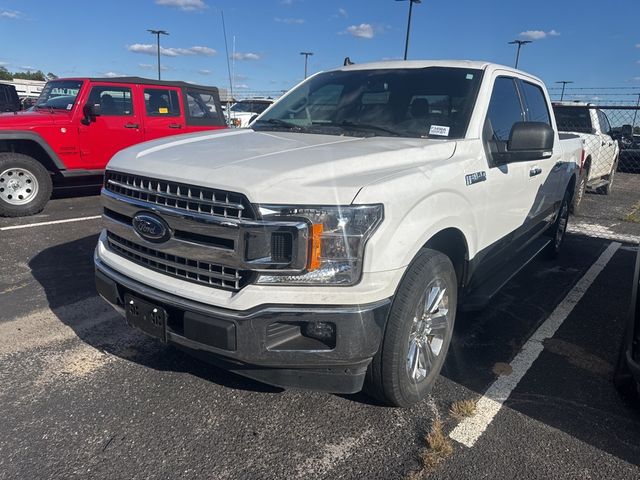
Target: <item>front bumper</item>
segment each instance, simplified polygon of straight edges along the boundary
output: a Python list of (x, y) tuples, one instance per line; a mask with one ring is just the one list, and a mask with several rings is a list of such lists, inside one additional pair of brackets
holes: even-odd
[[(101, 296), (123, 314), (125, 306), (124, 297), (128, 294), (163, 308), (169, 313), (163, 339), (187, 349), (196, 356), (213, 362), (233, 372), (273, 385), (284, 387), (298, 387), (342, 393), (354, 393), (361, 390), (369, 363), (379, 349), (391, 303), (390, 299), (364, 305), (335, 306), (313, 305), (267, 305), (244, 311), (236, 311), (214, 307), (163, 292), (126, 277), (106, 265), (96, 256), (96, 287)], [(322, 340), (309, 335), (309, 327), (320, 324), (332, 325), (333, 333), (331, 338)]]

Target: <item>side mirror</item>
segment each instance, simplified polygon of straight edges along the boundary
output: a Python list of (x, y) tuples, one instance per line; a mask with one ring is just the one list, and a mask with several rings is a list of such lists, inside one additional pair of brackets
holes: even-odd
[(507, 151), (500, 154), (505, 163), (525, 161), (547, 158), (552, 157), (555, 136), (555, 132), (548, 124), (540, 122), (517, 122), (512, 128), (507, 145)]
[(83, 124), (87, 125), (96, 120), (96, 117), (100, 115), (100, 104), (96, 104), (86, 103), (83, 108), (83, 115), (84, 113)]

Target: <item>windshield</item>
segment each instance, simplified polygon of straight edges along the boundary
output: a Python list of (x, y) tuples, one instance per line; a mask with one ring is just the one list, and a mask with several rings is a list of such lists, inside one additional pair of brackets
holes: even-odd
[(35, 105), (36, 108), (49, 108), (56, 109), (71, 110), (82, 85), (82, 81), (74, 80), (64, 80), (60, 81), (51, 81), (46, 84), (41, 93)]
[(458, 68), (429, 67), (420, 69), (394, 69), (335, 71), (320, 74), (309, 79), (287, 95), (253, 125), (254, 130), (288, 130), (312, 133), (358, 136), (394, 136), (428, 138), (464, 138), (482, 76), (482, 70)]
[(559, 131), (565, 132), (592, 133), (593, 129), (589, 108), (580, 106), (568, 106), (554, 105), (554, 112)]
[(270, 104), (270, 102), (240, 101), (231, 107), (231, 111), (236, 112), (243, 112), (256, 113), (258, 114), (263, 112)]

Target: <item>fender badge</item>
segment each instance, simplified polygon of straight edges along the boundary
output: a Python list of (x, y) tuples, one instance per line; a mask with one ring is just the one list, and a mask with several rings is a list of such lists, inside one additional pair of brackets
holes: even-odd
[(467, 186), (468, 186), (481, 182), (486, 181), (486, 172), (484, 171), (479, 171), (481, 172), (476, 172), (465, 176), (465, 182)]

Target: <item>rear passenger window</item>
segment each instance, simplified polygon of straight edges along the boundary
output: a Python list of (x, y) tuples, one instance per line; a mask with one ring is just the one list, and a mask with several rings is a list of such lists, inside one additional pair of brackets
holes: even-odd
[(211, 94), (199, 93), (201, 92), (188, 91), (187, 93), (188, 113), (191, 118), (218, 118), (219, 116), (216, 110), (216, 98)]
[(498, 77), (495, 82), (489, 106), (488, 116), (493, 132), (494, 141), (507, 142), (512, 128), (515, 123), (524, 121), (524, 117), (521, 103), (514, 79), (505, 77)]
[(539, 86), (526, 82), (522, 82), (524, 95), (526, 103), (528, 116), (528, 121), (545, 123), (551, 125), (550, 117), (547, 105), (547, 103), (542, 90)]
[(177, 90), (168, 89), (157, 89), (145, 89), (144, 91), (145, 105), (147, 116), (180, 116), (180, 109)]
[(100, 105), (100, 116), (129, 116), (133, 114), (132, 94), (131, 89), (127, 87), (107, 86), (93, 86), (89, 96), (89, 103)]

